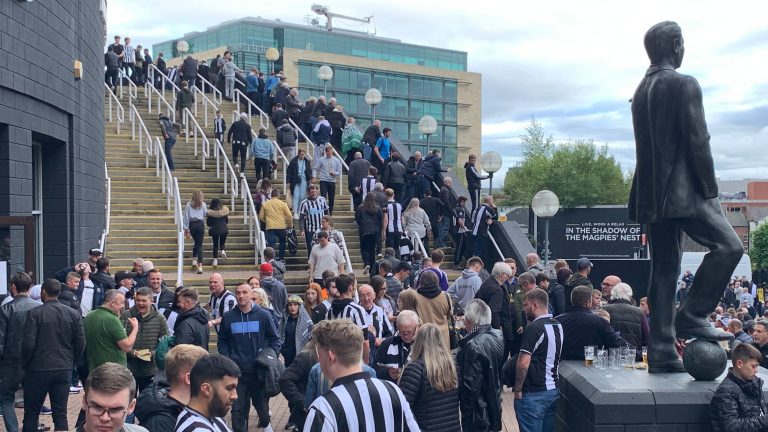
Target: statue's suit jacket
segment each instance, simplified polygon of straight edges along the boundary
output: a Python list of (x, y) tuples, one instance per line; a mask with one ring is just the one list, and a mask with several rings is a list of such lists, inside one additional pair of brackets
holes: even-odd
[(718, 191), (703, 108), (701, 87), (694, 78), (677, 72), (669, 64), (651, 65), (635, 93), (631, 105), (636, 145), (636, 167), (628, 205), (629, 218), (641, 223), (674, 222), (674, 218), (700, 218), (704, 200), (718, 197)]

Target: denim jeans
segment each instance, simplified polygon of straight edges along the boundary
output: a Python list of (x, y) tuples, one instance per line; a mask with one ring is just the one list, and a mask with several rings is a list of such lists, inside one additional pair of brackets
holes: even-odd
[(483, 250), (487, 242), (486, 235), (475, 235), (474, 238), (474, 247), (473, 256), (483, 257)]
[(555, 428), (555, 412), (560, 393), (558, 389), (529, 393), (524, 393), (522, 399), (514, 401), (514, 406), (519, 428), (521, 432), (554, 432)]
[(445, 246), (449, 237), (449, 233), (452, 223), (452, 217), (448, 216), (443, 216), (443, 217), (440, 223), (440, 233), (439, 238), (436, 242), (436, 247), (441, 247)]
[(366, 160), (370, 160), (371, 155), (373, 146), (367, 143), (363, 143), (363, 158)]
[(176, 142), (176, 138), (169, 138), (165, 140), (165, 144), (164, 149), (168, 166), (171, 171), (175, 170), (174, 162), (172, 156), (172, 149)]
[(298, 214), (300, 205), (302, 201), (306, 198), (306, 192), (308, 184), (306, 179), (303, 177), (301, 183), (296, 185), (293, 190), (292, 203), (293, 210), (294, 214)]
[(279, 248), (278, 252), (277, 257), (283, 260), (285, 256), (286, 236), (286, 229), (267, 229), (265, 235), (265, 237), (268, 245), (274, 249), (275, 249), (275, 245), (279, 240)]
[(19, 428), (14, 406), (15, 393), (19, 385), (22, 381), (24, 374), (20, 365), (5, 364), (0, 372), (0, 406), (2, 409), (3, 419), (5, 426), (5, 430), (9, 432), (18, 432)]

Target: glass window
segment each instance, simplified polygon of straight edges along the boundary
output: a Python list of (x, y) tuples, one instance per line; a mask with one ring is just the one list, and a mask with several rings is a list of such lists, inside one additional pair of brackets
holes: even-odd
[(394, 75), (392, 75), (387, 77), (387, 88), (390, 93), (400, 95), (408, 95), (408, 81), (407, 77)]
[(443, 94), (442, 89), (442, 81), (438, 81), (433, 80), (429, 81), (429, 96), (432, 98), (437, 99), (441, 99)]
[(405, 99), (393, 99), (393, 111), (394, 109), (393, 116), (404, 119), (408, 117), (408, 101)]
[(420, 119), (424, 114), (424, 106), (425, 102), (419, 101), (411, 101), (410, 119), (411, 118)]
[(450, 81), (445, 82), (444, 93), (444, 100), (452, 102), (456, 102), (457, 98), (457, 86), (456, 82)]
[(424, 80), (419, 78), (411, 78), (411, 95), (414, 96), (423, 96), (425, 95), (424, 90)]
[(387, 93), (391, 93), (391, 91), (388, 91), (387, 84), (387, 76), (383, 74), (375, 73), (373, 79), (373, 87), (379, 89), (383, 94)]
[(334, 69), (334, 87), (339, 88), (346, 89), (350, 89), (350, 71), (347, 69), (340, 68), (338, 69)]
[(443, 120), (443, 112), (441, 103), (431, 102), (424, 102), (424, 115), (430, 115), (438, 121)]
[(454, 122), (457, 120), (457, 106), (455, 105), (449, 104), (445, 104), (444, 107), (444, 115), (443, 117), (445, 121)]
[[(366, 91), (371, 88), (371, 74), (368, 72), (357, 72), (357, 89), (364, 90)], [(353, 73), (355, 72), (351, 72), (351, 74)]]
[(450, 126), (446, 125), (445, 127), (444, 125), (444, 142), (448, 144), (453, 144), (454, 146), (457, 142), (457, 127), (455, 126)]

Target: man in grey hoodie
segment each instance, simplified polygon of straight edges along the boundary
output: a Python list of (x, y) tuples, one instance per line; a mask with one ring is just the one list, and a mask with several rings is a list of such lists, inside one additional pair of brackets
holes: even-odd
[(226, 52), (224, 57), (225, 61), (222, 68), (222, 73), (224, 77), (225, 83), (225, 99), (231, 101), (234, 96), (235, 80), (236, 72), (242, 72), (242, 70), (238, 68), (232, 60), (230, 52)]
[(462, 277), (457, 279), (449, 288), (447, 292), (454, 301), (458, 302), (462, 309), (466, 308), (470, 301), (474, 299), (477, 292), (482, 284), (482, 280), (479, 276), (480, 271), (484, 265), (482, 259), (476, 256), (472, 256), (467, 263), (467, 267), (462, 273)]

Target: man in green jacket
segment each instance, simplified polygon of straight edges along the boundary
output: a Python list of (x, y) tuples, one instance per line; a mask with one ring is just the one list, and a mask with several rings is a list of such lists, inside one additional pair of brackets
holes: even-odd
[(138, 333), (132, 350), (127, 353), (127, 365), (136, 380), (139, 391), (150, 385), (154, 378), (157, 368), (153, 360), (156, 348), (160, 339), (168, 333), (167, 323), (163, 314), (159, 313), (153, 303), (152, 290), (148, 287), (142, 287), (135, 293), (135, 305), (122, 313), (121, 320), (127, 332), (132, 332), (133, 327), (129, 320), (133, 317), (138, 323)]
[(116, 290), (112, 289), (106, 291), (104, 301), (102, 305), (88, 314), (84, 320), (87, 359), (89, 372), (93, 370), (102, 364), (110, 362), (127, 365), (126, 353), (132, 351), (139, 329), (137, 318), (127, 318), (132, 327), (130, 332), (127, 336), (125, 328), (118, 317), (125, 307), (125, 295)]

